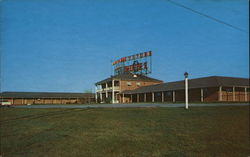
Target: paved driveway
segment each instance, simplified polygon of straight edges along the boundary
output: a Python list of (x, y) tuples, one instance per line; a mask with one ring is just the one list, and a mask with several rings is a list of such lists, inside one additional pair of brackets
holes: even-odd
[[(147, 107), (183, 107), (186, 105), (184, 104), (164, 104), (158, 103), (160, 104), (155, 103), (143, 104), (139, 104), (133, 103), (135, 104), (103, 104), (81, 105), (57, 105), (53, 104), (49, 105), (32, 105), (12, 106), (15, 108), (130, 108)], [(216, 103), (210, 103), (212, 104), (202, 103), (198, 104), (194, 103), (196, 104), (189, 104), (190, 107), (197, 106), (238, 106), (245, 105), (243, 106), (250, 105), (247, 103)]]

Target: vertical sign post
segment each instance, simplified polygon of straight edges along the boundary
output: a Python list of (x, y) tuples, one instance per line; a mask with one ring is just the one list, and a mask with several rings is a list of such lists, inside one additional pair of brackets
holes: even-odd
[(184, 73), (185, 79), (185, 108), (188, 109), (188, 73), (186, 72)]

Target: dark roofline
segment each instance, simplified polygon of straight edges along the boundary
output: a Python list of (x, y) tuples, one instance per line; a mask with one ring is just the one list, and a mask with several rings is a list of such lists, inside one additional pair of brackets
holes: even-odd
[[(205, 77), (199, 78), (189, 79), (189, 89), (198, 88), (214, 87), (225, 86), (239, 86), (237, 87), (243, 86), (241, 87), (245, 86), (249, 87), (249, 78), (230, 77), (220, 76), (208, 76), (210, 77)], [(161, 84), (146, 86), (141, 87), (134, 90), (129, 91), (125, 91), (122, 93), (127, 94), (143, 93), (154, 92), (166, 91), (177, 90), (183, 90), (184, 88), (184, 80), (179, 80), (181, 81), (170, 82)]]
[[(203, 77), (195, 78), (191, 78), (187, 79), (190, 81), (191, 80), (197, 80), (209, 78), (215, 78), (218, 84), (220, 84), (219, 80), (217, 79), (223, 79), (221, 78), (230, 79), (248, 79), (250, 82), (250, 78), (235, 77), (221, 76), (214, 75), (212, 76)], [(181, 82), (185, 80), (179, 80), (178, 81), (168, 82), (165, 83), (170, 83)]]
[(134, 74), (130, 73), (124, 73), (126, 74), (121, 74), (112, 76), (112, 75), (109, 77), (103, 80), (96, 82), (95, 85), (101, 84), (112, 80), (112, 78), (116, 80), (125, 80), (129, 81), (138, 80), (148, 82), (162, 82), (164, 81), (153, 78), (143, 75), (139, 74), (135, 74), (137, 75), (137, 77), (133, 77)]
[(9, 98), (85, 98), (94, 97), (94, 93), (74, 93), (58, 92), (2, 92), (1, 94), (0, 92), (0, 97)]
[[(39, 92), (35, 91), (3, 91), (0, 93), (56, 93), (61, 94), (59, 93), (64, 94), (84, 94), (86, 93), (74, 92), (55, 92), (57, 91), (53, 92), (41, 92), (37, 91)], [(89, 91), (88, 93), (90, 93)]]

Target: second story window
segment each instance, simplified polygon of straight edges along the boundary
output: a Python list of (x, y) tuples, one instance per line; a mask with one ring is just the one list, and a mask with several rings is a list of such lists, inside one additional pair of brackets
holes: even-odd
[(130, 86), (132, 85), (131, 82), (127, 82), (127, 85)]
[(137, 86), (141, 86), (141, 83), (139, 82), (136, 83)]
[(119, 81), (115, 81), (114, 84), (114, 86), (119, 86), (120, 82), (119, 84)]

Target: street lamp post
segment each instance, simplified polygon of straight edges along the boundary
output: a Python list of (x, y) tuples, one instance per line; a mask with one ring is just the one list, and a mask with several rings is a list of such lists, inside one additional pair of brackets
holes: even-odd
[(188, 73), (186, 72), (184, 73), (185, 79), (185, 108), (188, 109)]

